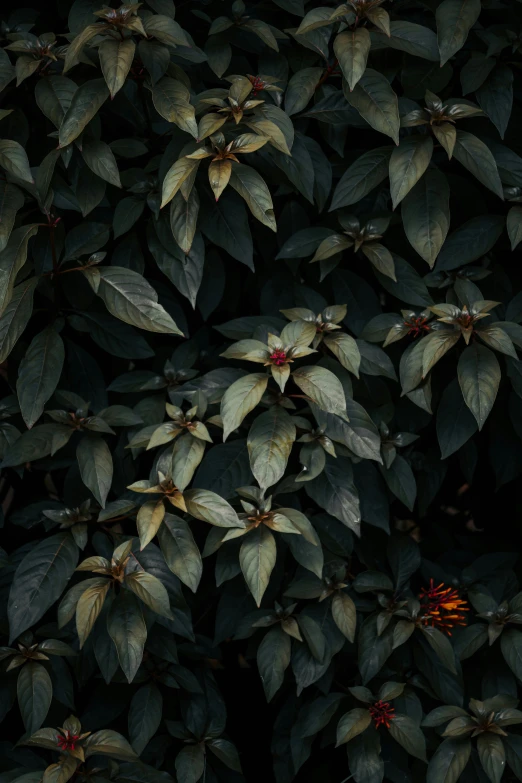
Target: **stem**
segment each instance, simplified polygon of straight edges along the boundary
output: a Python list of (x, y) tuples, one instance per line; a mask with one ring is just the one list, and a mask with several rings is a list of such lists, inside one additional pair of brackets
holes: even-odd
[(143, 81), (138, 80), (138, 90), (140, 97), (146, 122), (149, 138), (152, 138), (153, 134), (152, 126), (150, 116), (144, 91)]
[(336, 57), (333, 66), (328, 66), (316, 86), (316, 90), (331, 76), (338, 64), (338, 60)]

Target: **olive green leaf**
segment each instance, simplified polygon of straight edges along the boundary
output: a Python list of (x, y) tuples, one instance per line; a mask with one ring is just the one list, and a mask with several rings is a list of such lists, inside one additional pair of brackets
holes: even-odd
[(433, 141), (431, 136), (410, 136), (401, 140), (400, 145), (392, 151), (389, 165), (391, 197), (394, 209), (403, 200), (424, 174), (430, 162), (433, 150)]
[(351, 92), (345, 90), (345, 96), (347, 100), (361, 115), (372, 128), (392, 138), (395, 144), (399, 144), (399, 132), (400, 122), (398, 108), (398, 99), (386, 77), (377, 71), (367, 68)]
[(402, 203), (402, 217), (405, 233), (411, 245), (432, 268), (445, 241), (449, 229), (450, 221), (449, 201), (450, 191), (446, 177), (438, 170), (433, 168), (428, 170), (420, 180), (409, 192)]
[(111, 487), (113, 474), (113, 463), (110, 450), (104, 439), (98, 436), (85, 435), (79, 442), (76, 452), (81, 477), (84, 484), (89, 488), (103, 509)]
[(356, 609), (353, 601), (348, 594), (341, 590), (335, 593), (332, 600), (332, 615), (335, 623), (339, 629), (348, 640), (353, 643), (355, 639), (356, 623)]
[(59, 129), (59, 141), (60, 147), (65, 147), (77, 138), (99, 110), (109, 96), (109, 91), (103, 79), (95, 79), (85, 82), (74, 94), (70, 104), (64, 116)]
[(62, 371), (65, 355), (63, 342), (60, 336), (53, 327), (48, 327), (34, 337), (20, 365), (17, 382), (17, 393), (22, 415), (28, 428), (32, 427), (42, 414), (46, 403), (57, 387)]
[(241, 377), (226, 390), (221, 402), (221, 413), (224, 429), (223, 440), (227, 439), (230, 434), (239, 427), (246, 415), (257, 406), (266, 389), (268, 382), (268, 375), (264, 373), (255, 373)]
[(444, 0), (436, 9), (437, 36), (442, 67), (466, 42), (469, 32), (477, 20), (481, 10), (480, 0)]
[(431, 759), (428, 766), (426, 779), (427, 783), (440, 783), (441, 780), (447, 783), (456, 783), (467, 764), (471, 753), (472, 746), (469, 739), (445, 739), (438, 747)]
[(275, 538), (265, 525), (261, 525), (243, 537), (241, 545), (239, 557), (241, 569), (244, 577), (257, 605), (260, 606), (262, 598), (268, 586), (270, 575), (275, 565), (277, 553)]
[(346, 416), (346, 402), (343, 388), (338, 378), (328, 369), (318, 366), (307, 366), (295, 370), (292, 374), (292, 378), (297, 385), (304, 393), (308, 397), (320, 407), (324, 411), (342, 416)]
[(0, 253), (0, 315), (3, 314), (12, 296), (17, 275), (23, 267), (27, 259), (29, 240), (37, 233), (38, 229), (37, 225), (33, 224), (17, 228), (13, 231), (4, 248)]
[(283, 683), (285, 671), (290, 663), (291, 655), (291, 640), (289, 635), (285, 633), (279, 625), (277, 625), (266, 633), (258, 648), (257, 655), (257, 663), (261, 677), (266, 698), (269, 703), (272, 699)]
[(366, 69), (366, 64), (371, 44), (370, 34), (365, 27), (359, 27), (353, 30), (343, 32), (336, 36), (334, 43), (334, 52), (338, 61), (344, 77), (348, 83), (350, 91), (352, 91), (363, 75)]
[(123, 590), (112, 603), (107, 620), (107, 630), (116, 647), (119, 663), (129, 683), (133, 681), (142, 660), (144, 647), (147, 635), (147, 631), (139, 600), (130, 590)]
[(116, 40), (104, 40), (99, 47), (100, 64), (105, 81), (112, 99), (123, 86), (132, 65), (135, 53), (136, 46), (131, 37), (120, 41)]
[(458, 379), (465, 402), (473, 414), (480, 430), (481, 430), (493, 406), (497, 393), (501, 377), (500, 366), (495, 354), (488, 348), (475, 342), (465, 348), (459, 359), (458, 366)]
[(492, 154), (486, 145), (474, 135), (464, 131), (457, 131), (457, 137), (454, 150), (454, 157), (467, 169), (486, 187), (503, 199), (503, 193), (502, 186), (496, 163)]
[(27, 155), (23, 147), (16, 141), (8, 139), (0, 139), (0, 166), (6, 170), (10, 174), (16, 178), (32, 184), (34, 181), (31, 172)]
[(164, 77), (155, 85), (152, 92), (152, 96), (155, 108), (160, 115), (170, 122), (174, 123), (182, 130), (190, 134), (195, 138), (198, 138), (198, 129), (195, 117), (195, 109), (190, 103), (190, 92), (182, 82), (168, 77)]
[(274, 485), (283, 477), (296, 435), (296, 429), (288, 412), (280, 406), (273, 406), (267, 412), (263, 413), (254, 420), (248, 435), (247, 443), (251, 469), (260, 487), (264, 489)]

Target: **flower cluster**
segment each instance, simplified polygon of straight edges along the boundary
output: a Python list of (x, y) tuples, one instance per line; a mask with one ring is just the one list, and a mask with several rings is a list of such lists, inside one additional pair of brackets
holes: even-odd
[(435, 588), (433, 579), (431, 579), (429, 588), (423, 588), (418, 596), (421, 602), (422, 620), (423, 624), (438, 628), (451, 635), (450, 629), (456, 626), (466, 626), (466, 612), (470, 610), (466, 601), (460, 598), (457, 590), (447, 587), (442, 582)]

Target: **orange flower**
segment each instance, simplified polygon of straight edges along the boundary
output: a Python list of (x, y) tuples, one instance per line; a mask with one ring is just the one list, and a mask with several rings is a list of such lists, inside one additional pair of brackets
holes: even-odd
[(421, 603), (421, 620), (424, 625), (438, 628), (451, 636), (450, 627), (467, 625), (465, 612), (470, 611), (466, 601), (460, 598), (457, 589), (446, 587), (442, 582), (435, 588), (434, 580), (430, 578), (430, 585), (428, 589), (423, 588), (419, 596)]
[(395, 717), (395, 709), (387, 702), (380, 700), (369, 707), (369, 711), (377, 729), (381, 725), (383, 725), (389, 729), (391, 720)]

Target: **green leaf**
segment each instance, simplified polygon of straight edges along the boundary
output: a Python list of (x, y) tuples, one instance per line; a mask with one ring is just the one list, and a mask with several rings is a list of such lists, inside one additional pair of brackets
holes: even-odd
[(372, 128), (392, 138), (395, 143), (399, 144), (399, 132), (400, 122), (398, 108), (398, 99), (385, 76), (377, 71), (367, 68), (352, 92), (345, 91), (345, 96), (347, 100), (361, 115)]
[(235, 511), (226, 500), (214, 492), (204, 489), (191, 489), (184, 492), (183, 497), (188, 513), (196, 518), (216, 526), (225, 528), (232, 527), (240, 527), (241, 523)]
[(230, 180), (230, 184), (239, 194), (244, 199), (253, 215), (262, 223), (267, 226), (273, 231), (277, 230), (272, 201), (268, 188), (265, 182), (255, 169), (237, 162), (233, 162)]
[(195, 109), (190, 103), (190, 93), (186, 86), (180, 81), (168, 77), (164, 77), (155, 85), (152, 92), (152, 96), (155, 108), (160, 115), (170, 122), (174, 123), (182, 130), (197, 138), (198, 136), (198, 129), (195, 117)]
[(411, 755), (423, 761), (427, 761), (426, 756), (426, 741), (423, 733), (419, 725), (410, 717), (406, 715), (396, 714), (390, 722), (389, 732), (391, 736)]
[(353, 643), (355, 639), (356, 621), (356, 609), (353, 601), (348, 594), (342, 591), (335, 592), (332, 601), (332, 615), (335, 623), (339, 629), (348, 640)]
[(350, 460), (346, 458), (333, 459), (329, 455), (326, 459), (325, 469), (319, 476), (311, 481), (305, 483), (306, 492), (317, 504), (339, 520), (358, 535), (360, 534), (361, 513), (358, 493), (353, 480), (353, 471)]
[(76, 608), (76, 626), (81, 650), (96, 621), (102, 610), (110, 585), (110, 581), (106, 578), (103, 584), (87, 587), (79, 599)]
[(458, 366), (458, 377), (461, 390), (466, 404), (476, 419), (480, 431), (481, 430), (493, 406), (497, 393), (501, 377), (501, 373), (499, 363), (495, 355), (489, 348), (475, 342), (465, 348), (459, 359)]
[(486, 80), (476, 92), (477, 99), (480, 106), (484, 112), (490, 119), (497, 129), (502, 139), (504, 138), (511, 116), (513, 103), (513, 71), (509, 67), (501, 65), (493, 70)]
[(4, 362), (7, 358), (25, 329), (32, 314), (33, 306), (33, 295), (38, 282), (38, 278), (32, 277), (17, 285), (14, 289), (13, 294), (0, 319), (0, 363)]
[(74, 94), (70, 104), (63, 118), (59, 131), (59, 141), (60, 147), (65, 147), (76, 139), (97, 113), (109, 96), (109, 91), (103, 79), (95, 79), (85, 82)]
[(291, 637), (283, 631), (279, 625), (277, 625), (267, 632), (258, 648), (257, 655), (257, 662), (266, 698), (269, 703), (272, 699), (283, 683), (285, 671), (290, 663), (291, 651)]
[(491, 250), (504, 230), (505, 222), (503, 216), (490, 214), (472, 218), (455, 230), (444, 243), (437, 261), (436, 270), (452, 270), (479, 259)]
[(298, 70), (291, 78), (288, 83), (285, 93), (285, 111), (288, 116), (301, 112), (306, 107), (313, 96), (324, 69), (317, 67), (309, 67)]
[(91, 170), (95, 174), (103, 180), (121, 189), (121, 184), (120, 177), (116, 161), (113, 153), (110, 147), (105, 143), (100, 141), (96, 141), (82, 146), (82, 155), (85, 161)]
[(514, 250), (522, 239), (522, 207), (514, 206), (510, 208), (507, 217), (507, 228), (508, 234), (511, 244), (511, 249)]
[(143, 571), (135, 571), (125, 577), (125, 585), (153, 611), (159, 615), (168, 619), (173, 619), (168, 593), (162, 581), (150, 573)]
[(77, 565), (79, 551), (70, 533), (59, 533), (45, 539), (34, 546), (25, 556), (15, 572), (9, 595), (8, 611), (11, 641), (18, 638), (26, 629), (37, 623), (62, 594)]
[(4, 313), (7, 306), (12, 297), (14, 287), (17, 275), (23, 267), (27, 259), (29, 239), (38, 232), (38, 226), (33, 224), (21, 227), (14, 230), (9, 238), (5, 247), (0, 254), (0, 315)]
[(520, 681), (522, 673), (522, 633), (512, 628), (508, 628), (501, 633), (500, 641), (502, 653), (506, 662), (517, 678)]
[(8, 139), (0, 139), (0, 166), (5, 169), (8, 173), (21, 180), (32, 184), (34, 181), (31, 172), (27, 155), (23, 147), (16, 141)]
[(468, 36), (470, 30), (478, 19), (481, 9), (481, 0), (444, 0), (436, 9), (437, 36), (442, 66), (458, 51), (462, 48)]
[(108, 755), (123, 761), (137, 761), (137, 756), (125, 738), (118, 732), (108, 729), (95, 732), (87, 737), (84, 743), (85, 754), (86, 758), (92, 755)]
[(175, 763), (177, 780), (181, 783), (197, 783), (204, 773), (205, 767), (205, 752), (203, 744), (199, 743), (198, 744), (188, 745), (181, 749), (176, 758)]
[(130, 590), (123, 590), (112, 603), (107, 620), (107, 629), (116, 647), (120, 665), (129, 683), (133, 680), (141, 663), (147, 632), (139, 600)]
[(330, 211), (357, 203), (387, 178), (389, 170), (389, 161), (393, 147), (381, 147), (367, 152), (362, 155), (353, 163), (347, 169), (342, 176), (334, 192)]
[(467, 765), (471, 752), (472, 747), (469, 739), (445, 739), (438, 747), (430, 761), (428, 767), (426, 779), (426, 783), (456, 783)]
[(172, 454), (172, 479), (179, 490), (183, 491), (192, 480), (193, 476), (205, 453), (205, 441), (195, 437), (187, 433), (187, 434), (176, 439)]
[(268, 586), (270, 575), (275, 565), (277, 552), (274, 537), (268, 528), (262, 524), (243, 537), (241, 545), (239, 557), (241, 569), (244, 577), (257, 605), (260, 606), (263, 595)]
[(128, 324), (153, 332), (183, 335), (170, 316), (158, 302), (156, 292), (140, 274), (124, 267), (112, 266), (88, 269), (83, 272), (93, 289), (102, 299), (111, 314)]
[(362, 26), (353, 30), (343, 32), (336, 36), (334, 43), (334, 52), (338, 61), (344, 77), (348, 83), (350, 91), (352, 91), (363, 75), (366, 69), (366, 64), (371, 44), (370, 34), (367, 29)]
[(336, 747), (349, 741), (367, 729), (370, 724), (372, 719), (368, 708), (354, 708), (340, 718), (337, 728), (337, 734)]
[(113, 474), (113, 463), (111, 453), (105, 441), (100, 437), (86, 435), (80, 440), (76, 452), (81, 477), (84, 484), (89, 488), (100, 505), (104, 509), (108, 493), (111, 487)]
[(185, 584), (195, 593), (201, 578), (203, 567), (200, 553), (189, 526), (187, 522), (178, 516), (166, 513), (162, 524), (158, 532), (160, 547), (170, 570)]
[(19, 367), (17, 386), (17, 393), (22, 415), (28, 428), (32, 427), (42, 414), (46, 403), (56, 389), (61, 375), (64, 359), (64, 348), (62, 339), (53, 327), (49, 327), (34, 337)]
[(398, 147), (392, 151), (389, 165), (390, 185), (393, 208), (394, 210), (416, 184), (426, 171), (430, 162), (433, 150), (433, 141), (431, 136), (409, 136), (402, 139)]
[(342, 417), (346, 415), (346, 402), (343, 388), (341, 383), (337, 377), (329, 370), (323, 367), (317, 366), (307, 366), (294, 370), (291, 377), (304, 394), (312, 400), (320, 409), (330, 413), (336, 414)]
[(233, 383), (226, 391), (221, 402), (221, 415), (223, 422), (224, 432), (223, 439), (226, 440), (229, 435), (239, 427), (246, 415), (256, 407), (264, 393), (268, 383), (268, 375), (264, 373), (254, 373), (242, 377)]
[(437, 411), (436, 425), (438, 441), (441, 451), (441, 458), (445, 459), (462, 447), (477, 430), (477, 424), (474, 417), (465, 402), (460, 388), (455, 378), (446, 388), (442, 395)]
[(128, 719), (130, 741), (137, 754), (141, 754), (158, 729), (162, 718), (163, 699), (160, 691), (155, 684), (145, 684), (135, 693), (131, 701)]
[(392, 652), (393, 639), (393, 635), (389, 627), (379, 636), (377, 630), (377, 617), (374, 615), (367, 618), (362, 625), (359, 632), (358, 647), (358, 664), (363, 683), (364, 684), (368, 683), (374, 676), (376, 676)]
[(433, 168), (428, 170), (420, 180), (410, 191), (404, 199), (401, 212), (405, 233), (411, 245), (432, 268), (446, 239), (450, 222), (449, 200), (450, 190), (446, 177), (438, 170)]
[(445, 667), (454, 674), (456, 674), (455, 659), (455, 654), (452, 646), (448, 638), (440, 631), (436, 628), (428, 626), (421, 629), (424, 637), (435, 652)]
[(390, 467), (388, 468), (381, 467), (381, 472), (390, 491), (412, 512), (417, 494), (417, 486), (414, 474), (409, 464), (404, 457), (397, 455)]
[(52, 699), (53, 688), (50, 677), (43, 665), (34, 661), (28, 661), (21, 669), (17, 681), (17, 695), (25, 730), (30, 735), (37, 731), (41, 726), (47, 715)]
[(266, 412), (262, 414), (255, 419), (249, 432), (247, 444), (251, 470), (260, 487), (264, 489), (274, 485), (283, 477), (296, 435), (296, 430), (291, 418), (285, 409), (280, 406), (275, 405)]
[[(0, 182), (0, 254), (4, 251), (6, 247), (12, 231), (17, 214), (23, 205), (25, 200), (22, 191), (16, 186), (6, 181)], [(0, 275), (4, 276), (4, 262), (0, 261)]]
[(105, 39), (100, 45), (98, 49), (101, 69), (112, 99), (115, 95), (123, 86), (133, 62), (136, 47), (132, 38), (127, 38), (122, 40), (117, 40)]
[(458, 130), (453, 156), (486, 187), (502, 199), (503, 199), (503, 192), (502, 185), (495, 160), (492, 154), (486, 145), (473, 134)]
[(477, 748), (481, 764), (489, 779), (493, 783), (500, 783), (506, 764), (506, 757), (502, 739), (500, 736), (488, 732), (479, 735), (477, 739)]

